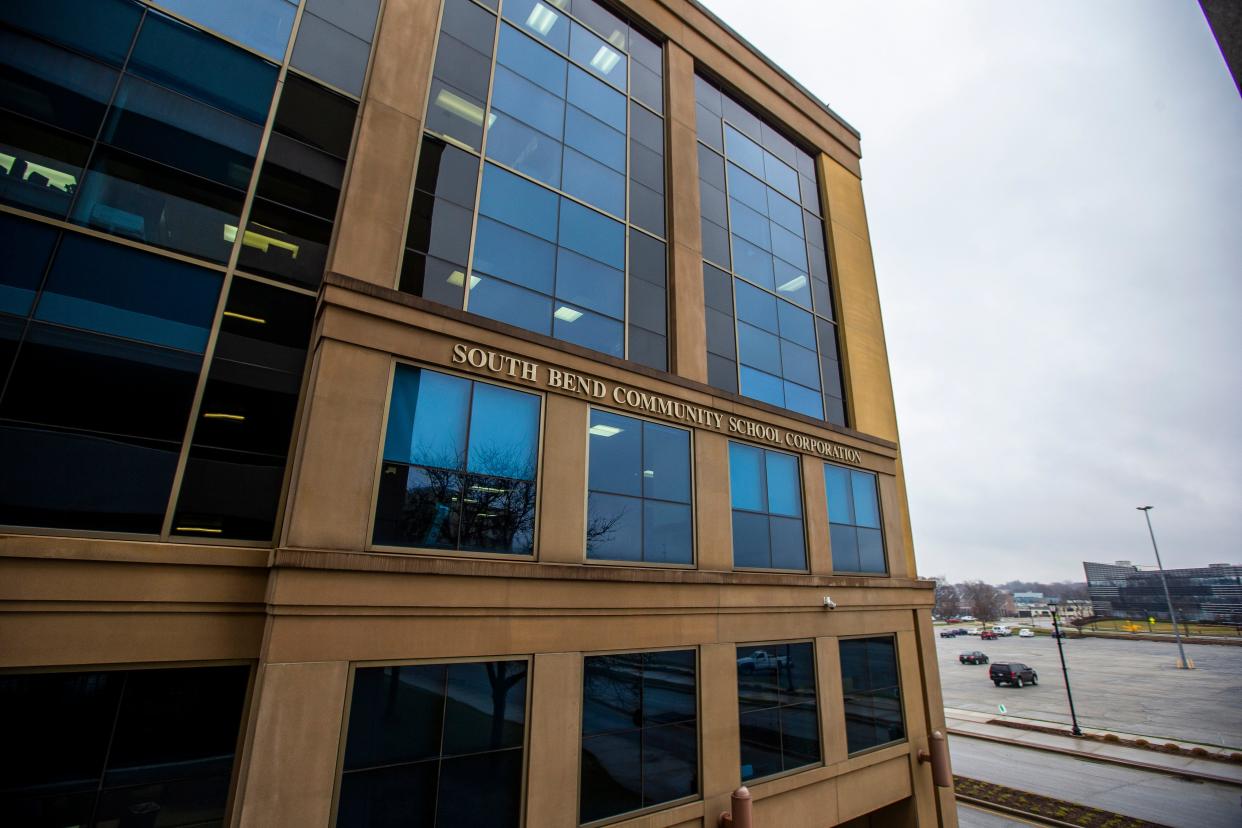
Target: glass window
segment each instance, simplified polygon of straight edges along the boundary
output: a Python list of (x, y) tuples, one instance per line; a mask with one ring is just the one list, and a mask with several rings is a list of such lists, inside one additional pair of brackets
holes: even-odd
[(158, 814), (163, 824), (179, 825), (223, 822), (229, 793), (230, 780), (249, 680), (249, 666), (57, 673), (0, 675), (0, 723), (8, 747), (0, 761), (0, 778), (5, 779), (5, 822), (16, 825), (114, 825), (133, 818), (133, 814)]
[(389, 414), (374, 532), (375, 544), (526, 554), (533, 552), (537, 458), (541, 398), (536, 395), (400, 364), (395, 376)]
[(589, 483), (586, 549), (589, 559), (691, 564), (693, 560), (689, 431), (593, 409), (589, 431)]
[(521, 799), (527, 687), (527, 661), (510, 661), (358, 668), (354, 675), (336, 824), (343, 827), (403, 824), (449, 828), (467, 825), (477, 828), (517, 828), (521, 823)]
[(880, 520), (876, 474), (829, 464), (825, 464), (824, 473), (830, 525), (830, 536), (834, 571), (885, 574), (887, 570)]
[[(301, 19), (290, 65), (355, 96), (360, 95), (370, 51), (369, 38), (365, 40), (311, 12), (309, 4)], [(358, 4), (358, 6), (372, 6), (370, 19), (374, 25), (374, 3)], [(365, 10), (358, 18), (366, 17)]]
[(738, 694), (742, 781), (747, 781), (818, 763), (821, 759), (817, 705), (815, 660), (813, 642), (785, 644), (747, 645), (737, 647)]
[(580, 821), (585, 823), (694, 796), (698, 793), (697, 675), (695, 650), (584, 657), (584, 668), (580, 811)]
[[(0, 246), (5, 252), (5, 265), (0, 271), (0, 312), (25, 316), (33, 305), (37, 290), (42, 282), (57, 234), (56, 230), (51, 227), (0, 213)], [(7, 366), (0, 362), (0, 376), (7, 376)]]
[(798, 460), (796, 456), (731, 441), (729, 446), (731, 502), (733, 513), (733, 545), (735, 566), (752, 568), (806, 569), (805, 545), (801, 506), (801, 489)]
[(40, 0), (36, 2), (7, 3), (4, 12), (5, 22), (24, 30), (117, 66), (121, 65), (129, 51), (134, 33), (143, 14), (144, 6), (134, 0), (93, 0), (87, 4), (76, 0)]
[[(491, 55), (496, 18), (471, 0), (447, 0), (427, 116), (427, 129), (483, 153), (484, 160), (477, 221), (462, 215), (450, 221), (471, 246), (470, 267), (457, 256), (419, 246), (412, 222), (400, 288), (538, 333), (664, 370), (668, 367), (664, 248), (666, 225), (662, 69), (663, 49), (602, 7), (585, 0), (512, 0), (504, 5), (494, 60)], [(626, 236), (639, 227), (652, 236), (631, 244), (630, 255), (642, 271), (627, 266)], [(631, 279), (642, 279), (649, 284), (634, 289)], [(631, 91), (627, 74), (637, 75)], [(419, 192), (432, 192), (421, 182)]]
[(895, 640), (892, 636), (842, 640), (839, 644), (848, 752), (853, 753), (904, 739), (905, 733)]
[(190, 19), (248, 46), (278, 62), (283, 60), (296, 11), (296, 4), (285, 0), (213, 0), (205, 3), (200, 0), (161, 0), (161, 5), (168, 10)]
[[(828, 323), (833, 314), (818, 197), (805, 199), (807, 183), (816, 176), (812, 158), (705, 78), (696, 76), (696, 91), (700, 169), (700, 197), (704, 259), (729, 270), (737, 282), (737, 336), (740, 359), (735, 360), (723, 330), (729, 319), (725, 309), (708, 322), (708, 371), (710, 384), (812, 417), (839, 424), (845, 423), (834, 326)], [(754, 325), (780, 338), (777, 343), (742, 325)], [(821, 359), (831, 353), (833, 365), (824, 367)]]

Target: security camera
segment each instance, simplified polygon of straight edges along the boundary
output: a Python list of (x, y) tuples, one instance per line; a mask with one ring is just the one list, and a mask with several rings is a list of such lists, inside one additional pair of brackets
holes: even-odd
[(823, 596), (823, 604), (824, 608), (831, 610), (836, 608), (837, 604), (832, 600), (830, 596)]

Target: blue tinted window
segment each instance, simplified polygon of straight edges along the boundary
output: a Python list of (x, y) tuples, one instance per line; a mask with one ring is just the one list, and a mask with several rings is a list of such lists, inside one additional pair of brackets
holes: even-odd
[(89, 137), (94, 136), (115, 86), (118, 73), (101, 65), (97, 62), (8, 30), (0, 30), (0, 62), (8, 68), (9, 82), (0, 87), (0, 105), (50, 124), (57, 125)]
[(625, 216), (625, 177), (606, 166), (575, 150), (566, 147), (564, 156), (563, 189), (567, 193), (617, 216)]
[(568, 101), (619, 131), (626, 130), (626, 99), (624, 95), (574, 66), (570, 66), (568, 78)]
[(556, 255), (556, 248), (553, 244), (508, 226), (480, 216), (476, 233), (474, 267), (477, 272), (492, 274), (544, 293), (552, 293)]
[(750, 285), (739, 282), (736, 285), (737, 314), (739, 320), (751, 323), (772, 333), (779, 333), (776, 301), (772, 296)]
[(796, 456), (731, 442), (729, 446), (730, 458), (730, 482), (733, 511), (733, 550), (735, 566), (790, 569), (805, 569), (806, 563), (801, 516), (801, 490), (798, 461)]
[(825, 464), (824, 471), (830, 526), (834, 570), (884, 574), (887, 570), (881, 532), (876, 477), (873, 473)]
[(297, 38), (291, 60), (292, 65), (345, 91), (355, 95), (360, 95), (370, 50), (370, 44), (308, 10), (303, 15), (299, 25)]
[(728, 185), (730, 196), (741, 201), (757, 211), (766, 214), (767, 206), (767, 190), (761, 182), (731, 162), (728, 166)]
[(471, 382), (465, 379), (400, 365), (395, 374), (384, 454), (385, 458), (405, 463), (444, 468), (460, 468), (464, 466)]
[(749, 171), (757, 176), (764, 176), (764, 151), (755, 143), (727, 123), (724, 128), (725, 132), (725, 148), (727, 157), (736, 162)]
[(742, 365), (739, 369), (739, 381), (740, 391), (743, 395), (778, 406), (784, 406), (784, 396), (782, 382), (779, 377)]
[(794, 411), (813, 417), (822, 419), (824, 415), (823, 410), (823, 399), (818, 391), (813, 390), (789, 381), (784, 381), (785, 406)]
[(557, 198), (553, 193), (489, 164), (484, 167), (482, 191), (479, 210), (481, 214), (492, 217), (537, 236), (553, 241), (557, 239)]
[(806, 307), (811, 305), (811, 287), (805, 274), (781, 259), (774, 259), (774, 279), (777, 295)]
[(771, 250), (772, 240), (769, 221), (766, 217), (751, 209), (735, 199), (730, 199), (729, 215), (734, 233), (765, 250)]
[(741, 276), (756, 284), (770, 289), (774, 287), (774, 281), (773, 260), (771, 254), (737, 235), (732, 235), (732, 242), (734, 265), (734, 270)]
[(768, 508), (769, 513), (796, 517), (801, 515), (801, 504), (800, 483), (797, 458), (789, 455), (765, 450), (765, 457), (767, 478)]
[(491, 116), (493, 120), (488, 131), (487, 156), (552, 186), (561, 186), (562, 148), (561, 143), (537, 130), (531, 128), (499, 111), (494, 111)]
[(797, 343), (807, 348), (814, 349), (816, 345), (812, 315), (782, 301), (777, 303), (780, 325), (780, 333), (781, 337)]
[(496, 69), (494, 76), (492, 106), (513, 116), (559, 141), (563, 131), (565, 122), (565, 105), (562, 98), (519, 75), (501, 66)]
[(624, 267), (624, 239), (625, 233), (623, 225), (596, 212), (566, 199), (561, 199), (559, 241), (561, 245), (619, 269)]
[(785, 198), (774, 190), (768, 188), (767, 193), (768, 215), (776, 222), (799, 237), (803, 237), (804, 232), (803, 219), (803, 212), (797, 204)]
[(218, 273), (72, 233), (63, 239), (34, 317), (38, 319), (201, 353), (206, 346), (223, 278)]
[(262, 124), (267, 118), (277, 74), (277, 67), (224, 42), (152, 11), (147, 16), (134, 48), (128, 67), (130, 71), (183, 92), (254, 122)]
[(799, 198), (799, 184), (796, 172), (769, 152), (764, 151), (763, 168), (765, 180), (774, 187), (790, 198)]
[(781, 340), (781, 362), (783, 374), (786, 378), (802, 385), (812, 388), (819, 388), (819, 365), (815, 352), (792, 343), (787, 340)]
[(563, 248), (558, 254), (556, 292), (556, 297), (619, 319), (624, 319), (625, 288), (624, 273)]
[(573, 106), (569, 106), (566, 112), (565, 123), (565, 143), (582, 151), (594, 159), (607, 165), (618, 172), (625, 173), (625, 135)]
[(589, 433), (589, 499), (587, 529), (587, 556), (593, 559), (626, 560), (687, 564), (692, 562), (690, 491), (690, 445), (687, 431), (592, 409)]
[(528, 33), (543, 40), (560, 51), (564, 52), (568, 51), (570, 21), (561, 11), (560, 7), (569, 4), (552, 0), (545, 2), (538, 0), (508, 0), (504, 5), (504, 17), (520, 26)]
[(484, 277), (473, 277), (469, 297), (468, 311), (539, 333), (551, 335), (552, 300), (548, 297), (507, 283), (499, 279)]
[(805, 270), (807, 261), (805, 243), (803, 239), (780, 226), (775, 224), (770, 227), (772, 245), (771, 249), (774, 254), (800, 269)]
[(202, 24), (258, 51), (277, 61), (283, 60), (297, 6), (285, 0), (180, 0), (161, 0), (161, 5), (165, 8)]
[(742, 444), (730, 442), (729, 446), (731, 503), (733, 508), (762, 512), (767, 512), (766, 486), (764, 476), (763, 450)]
[(575, 23), (571, 27), (569, 53), (571, 58), (611, 84), (622, 90), (626, 90), (627, 66), (627, 58), (623, 53), (601, 39)]
[(74, 0), (40, 0), (36, 2), (7, 2), (3, 13), (5, 21), (13, 25), (119, 66), (127, 54), (144, 7), (133, 0), (94, 0), (84, 3)]
[(848, 752), (852, 753), (905, 738), (900, 689), (894, 639), (890, 637), (841, 640), (839, 647), (841, 675), (844, 694), (845, 720)]
[(558, 302), (554, 317), (553, 334), (556, 338), (561, 339), (615, 356), (623, 356), (623, 346), (624, 326), (618, 321), (581, 308)]
[(771, 373), (779, 374), (781, 370), (781, 353), (780, 340), (774, 335), (750, 325), (738, 322), (737, 334), (739, 357), (743, 363)]
[(540, 400), (535, 395), (475, 382), (471, 409), (468, 471), (503, 477), (534, 480), (537, 458)]
[[(502, 25), (497, 53), (497, 59), (500, 64), (510, 68), (520, 76), (536, 83), (559, 97), (565, 96), (567, 61), (521, 34), (508, 25)], [(507, 5), (506, 11), (511, 11)]]

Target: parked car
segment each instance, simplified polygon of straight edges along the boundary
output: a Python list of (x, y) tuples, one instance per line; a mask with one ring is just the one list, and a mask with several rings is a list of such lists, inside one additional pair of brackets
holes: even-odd
[(958, 634), (956, 630), (942, 630), (939, 634), (940, 637), (945, 638), (955, 638)]
[(1051, 633), (1051, 637), (1055, 639), (1064, 639), (1068, 638), (1067, 632), (1062, 630), (1055, 630)]
[(1030, 629), (1024, 628), (1019, 631), (1019, 638), (1025, 638), (1034, 637), (1034, 632)]
[(962, 664), (987, 664), (989, 661), (987, 655), (979, 651), (964, 651), (959, 656), (959, 662)]
[(759, 650), (754, 652), (749, 656), (737, 660), (739, 670), (744, 673), (749, 673), (759, 671), (768, 671), (784, 669), (787, 665), (787, 657), (772, 655), (765, 651)]
[(947, 623), (961, 623), (963, 619), (959, 617), (952, 617), (947, 619)]
[(965, 634), (970, 635), (976, 635), (980, 634), (979, 628), (975, 627), (971, 627), (965, 629)]
[(981, 640), (995, 640), (999, 638), (999, 634), (994, 631), (990, 630), (985, 630), (980, 634)]
[(1036, 671), (1027, 665), (1019, 663), (998, 663), (990, 665), (989, 676), (997, 687), (1004, 683), (1010, 684), (1018, 688), (1022, 688), (1025, 684), (1038, 685), (1038, 677)]
[(1000, 636), (1008, 637), (1011, 636), (1011, 628), (1006, 625), (995, 625), (990, 630)]

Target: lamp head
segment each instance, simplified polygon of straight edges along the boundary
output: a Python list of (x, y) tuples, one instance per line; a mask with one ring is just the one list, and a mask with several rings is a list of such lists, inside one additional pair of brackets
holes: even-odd
[(1152, 509), (1153, 507), (1149, 505), (1147, 506), (1142, 506), (1136, 507), (1137, 510), (1144, 511), (1148, 511)]

